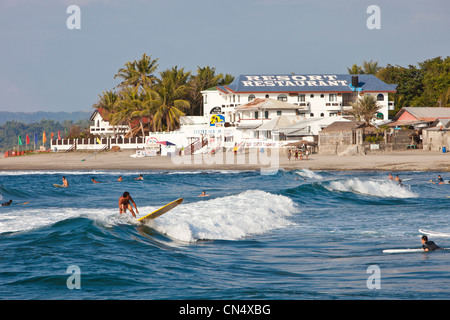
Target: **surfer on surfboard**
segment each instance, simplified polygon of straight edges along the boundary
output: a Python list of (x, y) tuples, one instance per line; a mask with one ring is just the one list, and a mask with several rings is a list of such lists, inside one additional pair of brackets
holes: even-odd
[(65, 187), (69, 187), (69, 184), (64, 175), (62, 178), (64, 188)]
[(427, 236), (425, 235), (424, 234), (421, 238), (422, 246), (423, 250), (426, 251), (434, 251), (442, 248), (436, 245), (433, 241), (429, 241)]
[(139, 214), (139, 212), (136, 205), (134, 201), (130, 195), (129, 192), (124, 192), (122, 196), (119, 199), (119, 212), (120, 214), (125, 213), (127, 209), (129, 210), (134, 218), (136, 218), (136, 215), (131, 204), (133, 204), (136, 210), (136, 213)]

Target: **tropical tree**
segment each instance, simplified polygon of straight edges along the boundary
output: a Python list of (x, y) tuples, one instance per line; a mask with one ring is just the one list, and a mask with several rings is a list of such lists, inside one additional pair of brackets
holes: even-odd
[(188, 84), (187, 100), (190, 102), (191, 106), (189, 113), (192, 115), (198, 115), (202, 113), (203, 103), (203, 97), (201, 91), (220, 85), (225, 85), (231, 83), (235, 78), (229, 74), (224, 75), (220, 73), (221, 74), (216, 74), (216, 68), (207, 66), (205, 67), (197, 67), (197, 74), (192, 76), (189, 81)]
[(140, 60), (135, 60), (132, 62), (126, 62), (123, 68), (119, 69), (117, 74), (113, 78), (121, 78), (123, 81), (119, 85), (120, 87), (131, 86), (139, 86), (143, 89), (143, 86), (152, 86), (156, 82), (156, 78), (154, 75), (158, 66), (157, 61), (159, 59), (152, 59), (151, 56), (147, 56), (145, 52)]
[(363, 73), (362, 69), (363, 68), (357, 65), (358, 64), (353, 64), (351, 68), (347, 67), (348, 73), (351, 74), (361, 74)]
[(363, 61), (363, 62), (362, 66), (358, 66), (357, 64), (353, 64), (351, 68), (347, 67), (348, 73), (351, 74), (371, 74), (376, 75), (379, 71), (383, 69), (382, 67), (378, 65), (378, 62), (370, 60), (371, 61)]
[(378, 65), (378, 62), (370, 60), (371, 61), (363, 61), (363, 64), (362, 69), (364, 74), (371, 74), (376, 75), (382, 68), (382, 67)]
[(352, 115), (359, 121), (364, 121), (366, 126), (370, 126), (370, 121), (374, 118), (381, 107), (378, 103), (376, 98), (366, 93), (364, 96), (358, 99), (353, 103), (351, 103), (352, 109), (348, 111)]
[(152, 123), (154, 131), (161, 131), (165, 128), (168, 132), (176, 128), (179, 123), (179, 118), (186, 114), (182, 111), (190, 107), (190, 103), (184, 99), (186, 91), (186, 85), (180, 85), (180, 78), (181, 76), (179, 72), (168, 72), (163, 74), (162, 73), (162, 78), (155, 87), (157, 94), (153, 94), (150, 104), (155, 110)]

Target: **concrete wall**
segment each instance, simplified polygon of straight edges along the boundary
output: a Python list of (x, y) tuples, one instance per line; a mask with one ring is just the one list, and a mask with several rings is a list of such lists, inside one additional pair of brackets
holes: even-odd
[(446, 130), (435, 130), (429, 129), (431, 130), (423, 130), (422, 133), (423, 149), (430, 151), (441, 151), (442, 147), (446, 147), (448, 153), (450, 146), (450, 131)]

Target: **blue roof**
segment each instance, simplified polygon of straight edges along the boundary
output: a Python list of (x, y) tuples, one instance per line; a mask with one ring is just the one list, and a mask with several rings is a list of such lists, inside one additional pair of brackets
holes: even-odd
[(371, 74), (358, 74), (358, 88), (352, 87), (352, 74), (307, 74), (303, 75), (299, 74), (278, 74), (276, 75), (239, 75), (231, 84), (217, 87), (220, 90), (227, 92), (230, 90), (237, 93), (242, 92), (248, 93), (253, 92), (257, 93), (264, 92), (284, 92), (288, 93), (309, 92), (350, 92), (355, 91), (382, 92), (395, 92), (397, 84), (387, 84)]

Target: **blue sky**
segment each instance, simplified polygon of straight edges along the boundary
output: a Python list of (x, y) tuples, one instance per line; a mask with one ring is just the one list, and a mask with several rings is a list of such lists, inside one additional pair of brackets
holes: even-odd
[[(194, 72), (198, 66), (213, 66), (218, 72), (234, 74), (279, 74), (292, 72), (302, 74), (347, 73), (347, 67), (365, 60), (374, 60), (383, 66), (389, 64), (405, 66), (439, 56), (450, 55), (450, 1), (444, 0), (233, 0), (226, 1), (206, 0), (11, 0), (0, 0), (0, 111), (91, 111), (101, 91), (112, 89), (119, 81), (112, 78), (126, 61), (137, 59), (145, 53), (159, 59), (159, 71), (175, 66)], [(65, 24), (70, 15), (65, 12), (69, 5), (78, 5), (81, 10), (81, 30), (69, 30)], [(381, 10), (381, 30), (369, 30), (365, 23), (370, 15), (366, 11), (369, 5), (378, 5)]]

